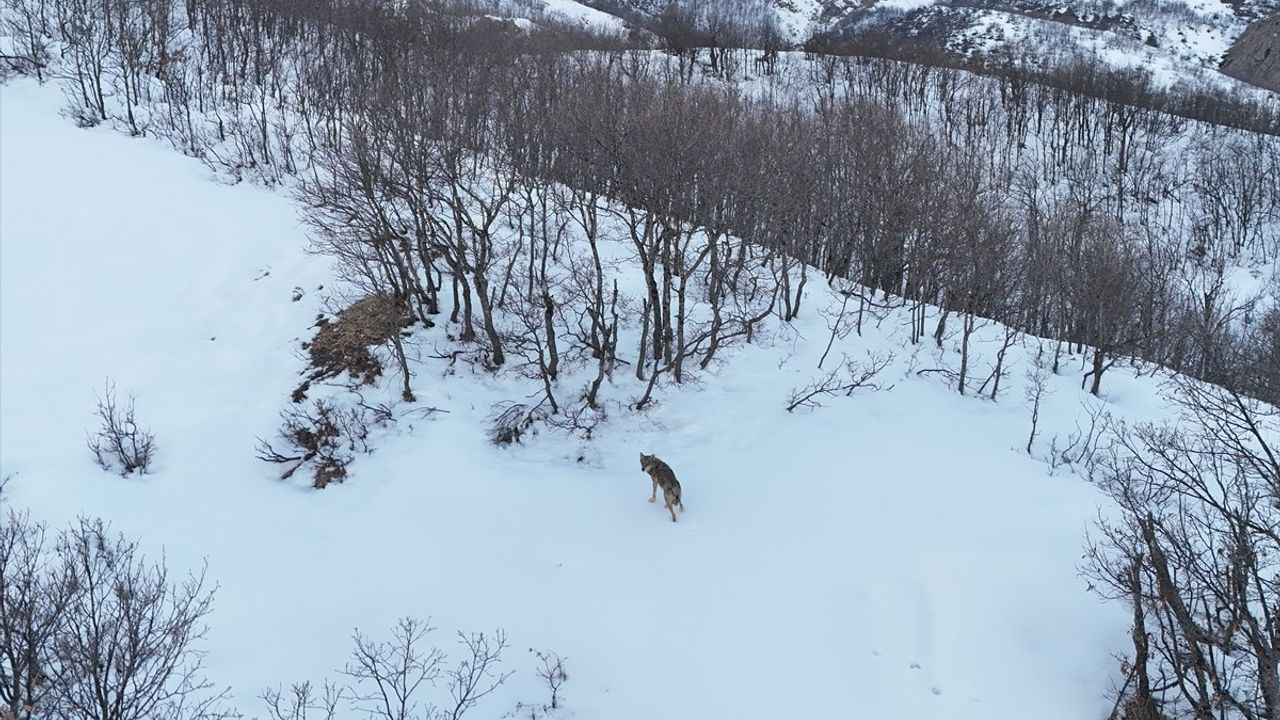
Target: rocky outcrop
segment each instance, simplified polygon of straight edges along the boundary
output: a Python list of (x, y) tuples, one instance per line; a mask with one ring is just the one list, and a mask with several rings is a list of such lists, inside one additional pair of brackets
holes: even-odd
[(1222, 72), (1244, 81), (1280, 93), (1280, 12), (1253, 23), (1237, 40), (1225, 55), (1221, 65)]

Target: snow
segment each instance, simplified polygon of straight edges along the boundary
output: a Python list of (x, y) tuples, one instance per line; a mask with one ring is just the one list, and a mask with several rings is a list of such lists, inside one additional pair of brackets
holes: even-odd
[(1205, 18), (1212, 19), (1234, 15), (1234, 10), (1230, 5), (1220, 0), (1159, 0), (1152, 2), (1145, 0), (1139, 4), (1136, 0), (1113, 0), (1115, 7), (1122, 9), (1129, 9), (1131, 5), (1138, 4), (1143, 5), (1147, 11), (1154, 11), (1175, 12), (1179, 13), (1190, 12)]
[(626, 29), (626, 23), (620, 18), (571, 0), (543, 0), (549, 12), (583, 24), (595, 30), (618, 34), (624, 33)]
[(494, 15), (484, 15), (486, 19), (498, 22), (510, 22), (522, 31), (527, 31), (535, 27), (535, 23), (527, 18), (519, 17), (509, 17)]
[(1025, 41), (1030, 26), (1023, 17), (1005, 12), (984, 9), (972, 12), (972, 24), (959, 33), (958, 40), (962, 43), (967, 42), (985, 53), (991, 53), (998, 48)]
[(774, 7), (782, 36), (790, 42), (798, 45), (804, 43), (813, 35), (822, 12), (822, 4), (820, 0), (787, 0), (783, 2), (776, 2)]
[(1180, 16), (1167, 17), (1151, 14), (1136, 19), (1138, 33), (1155, 37), (1159, 47), (1153, 47), (1122, 32), (1067, 24), (994, 9), (955, 8), (951, 12), (963, 15), (968, 24), (951, 39), (951, 47), (958, 49), (972, 48), (990, 54), (1002, 49), (1046, 65), (1078, 58), (1095, 58), (1113, 67), (1127, 69), (1142, 68), (1150, 71), (1155, 82), (1166, 88), (1182, 82), (1203, 84), (1240, 92), (1260, 102), (1275, 102), (1274, 94), (1221, 73), (1217, 69), (1222, 57), (1247, 24), (1229, 15), (1195, 24)]
[[(16, 473), (7, 500), (59, 526), (80, 513), (103, 516), (177, 570), (207, 566), (219, 586), (208, 641), (208, 673), (251, 715), (262, 687), (329, 675), (344, 662), (353, 627), (380, 636), (401, 615), (430, 616), (447, 648), (453, 631), (504, 627), (512, 640), (508, 667), (518, 673), (476, 716), (492, 717), (543, 696), (526, 648), (552, 649), (568, 659), (568, 716), (593, 719), (830, 717), (1072, 720), (1105, 715), (1126, 637), (1126, 611), (1091, 596), (1078, 572), (1085, 532), (1104, 500), (1088, 483), (1021, 453), (1030, 426), (1020, 387), (1031, 347), (1011, 349), (1010, 388), (998, 403), (959, 395), (921, 369), (955, 362), (955, 353), (907, 346), (898, 317), (836, 343), (834, 353), (896, 352), (885, 390), (826, 400), (817, 411), (783, 411), (790, 390), (813, 379), (829, 333), (818, 308), (835, 301), (816, 279), (797, 324), (777, 327), (768, 343), (744, 347), (688, 387), (666, 390), (643, 416), (618, 412), (590, 443), (547, 432), (521, 447), (495, 450), (483, 434), (493, 404), (528, 394), (523, 381), (420, 357), (413, 384), (421, 405), (447, 410), (428, 419), (404, 405), (373, 455), (359, 457), (348, 483), (319, 492), (277, 480), (277, 468), (254, 460), (254, 437), (271, 437), (303, 363), (296, 352), (333, 281), (325, 260), (307, 254), (296, 207), (281, 193), (215, 182), (203, 166), (156, 143), (102, 129), (80, 130), (58, 116), (59, 91), (22, 80), (0, 87), (0, 474)], [(97, 469), (84, 445), (96, 391), (107, 377), (137, 392), (139, 417), (156, 432), (160, 455), (155, 474), (125, 480)], [(1108, 408), (1129, 418), (1157, 417), (1163, 412), (1155, 382), (1116, 367), (1105, 379)], [(688, 509), (677, 525), (666, 519), (637, 463), (639, 451), (656, 453), (676, 469)], [(1044, 438), (1073, 429), (1083, 398), (1075, 372), (1052, 378), (1041, 429)], [(976, 338), (976, 364), (993, 355), (1000, 330), (989, 325)], [(442, 327), (417, 338), (419, 353), (446, 345)], [(638, 383), (619, 371), (614, 397), (638, 396)]]
[(875, 5), (875, 9), (890, 10), (905, 12), (931, 6), (937, 4), (936, 0), (879, 0)]
[(1222, 28), (1206, 25), (1204, 26), (1180, 28), (1176, 33), (1176, 39), (1166, 34), (1166, 41), (1183, 47), (1187, 57), (1200, 61), (1208, 65), (1216, 65), (1220, 63), (1223, 55), (1228, 51), (1239, 33), (1226, 33)]

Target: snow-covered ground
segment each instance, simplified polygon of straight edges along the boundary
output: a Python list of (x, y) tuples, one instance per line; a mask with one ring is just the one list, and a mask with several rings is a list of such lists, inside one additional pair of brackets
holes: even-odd
[(623, 34), (626, 30), (626, 26), (622, 19), (571, 0), (543, 0), (546, 6), (547, 11), (584, 25), (598, 32), (613, 34)]
[(822, 0), (778, 0), (773, 4), (782, 37), (791, 43), (798, 45), (803, 44), (812, 35), (822, 11)]
[[(255, 436), (271, 437), (302, 365), (297, 350), (333, 281), (325, 260), (305, 254), (306, 236), (290, 200), (264, 189), (219, 184), (202, 165), (150, 140), (128, 138), (103, 128), (80, 130), (58, 115), (59, 90), (20, 80), (0, 89), (0, 474), (16, 473), (7, 500), (57, 525), (80, 513), (103, 516), (176, 569), (197, 568), (205, 557), (218, 589), (207, 647), (209, 675), (232, 688), (241, 710), (258, 715), (257, 692), (278, 682), (329, 675), (344, 662), (353, 627), (378, 636), (401, 615), (431, 616), (448, 648), (453, 631), (505, 627), (513, 641), (507, 665), (518, 673), (476, 716), (492, 718), (543, 695), (526, 648), (552, 649), (568, 659), (568, 715), (583, 719), (722, 718), (1080, 719), (1104, 716), (1126, 638), (1127, 612), (1091, 596), (1077, 571), (1086, 530), (1103, 500), (1088, 483), (1023, 454), (1030, 422), (1021, 391), (1029, 349), (1011, 349), (1009, 388), (998, 403), (957, 395), (924, 369), (956, 361), (925, 346), (912, 356), (897, 316), (837, 343), (832, 356), (894, 351), (898, 358), (882, 379), (893, 389), (830, 399), (820, 411), (783, 411), (790, 390), (814, 378), (829, 332), (818, 310), (833, 300), (816, 280), (799, 322), (775, 330), (768, 344), (744, 347), (686, 388), (667, 389), (644, 415), (618, 414), (588, 443), (548, 432), (515, 449), (493, 449), (483, 432), (495, 402), (524, 398), (526, 383), (424, 358), (414, 367), (419, 404), (447, 410), (428, 419), (404, 405), (374, 454), (358, 458), (348, 483), (319, 492), (278, 480), (278, 469), (254, 459)], [(125, 480), (97, 469), (85, 445), (95, 394), (107, 376), (137, 394), (139, 416), (158, 435), (159, 461), (154, 474)], [(686, 512), (676, 525), (647, 500), (651, 486), (637, 464), (640, 451), (655, 453), (672, 464), (684, 485)], [(1162, 413), (1155, 382), (1116, 367), (1104, 380), (1109, 409), (1130, 418)], [(1074, 430), (1083, 398), (1075, 372), (1051, 378), (1041, 437)], [(980, 332), (976, 360), (985, 376), (999, 330)], [(639, 395), (633, 379), (619, 371), (613, 396)], [(437, 328), (416, 340), (425, 353), (446, 342)]]
[[(963, 15), (964, 26), (951, 38), (951, 46), (957, 50), (976, 49), (988, 53), (1008, 52), (1041, 63), (1065, 62), (1073, 58), (1096, 59), (1115, 68), (1148, 70), (1158, 86), (1171, 87), (1176, 83), (1199, 84), (1242, 92), (1262, 102), (1275, 102), (1275, 94), (1250, 85), (1220, 72), (1218, 68), (1224, 54), (1249, 23), (1227, 12), (1211, 12), (1207, 3), (1177, 10), (1177, 4), (1170, 4), (1165, 14), (1154, 13), (1113, 15), (1111, 19), (1128, 21), (1133, 28), (1103, 29), (1038, 18), (1018, 12), (995, 9), (953, 8), (950, 12)], [(1088, 13), (1078, 10), (1079, 15), (1088, 18)]]
[[(1097, 59), (1119, 68), (1147, 67), (1158, 83), (1169, 87), (1177, 81), (1200, 82), (1254, 94), (1261, 100), (1275, 100), (1275, 96), (1221, 73), (1218, 69), (1224, 54), (1249, 25), (1251, 15), (1237, 12), (1220, 0), (1164, 0), (1160, 2), (1098, 2), (1079, 0), (1052, 6), (1053, 18), (1035, 14), (1047, 12), (1047, 6), (1014, 2), (995, 6), (940, 2), (936, 0), (873, 0), (840, 6), (808, 0), (786, 0), (775, 3), (777, 15), (794, 43), (802, 43), (809, 37), (855, 18), (854, 25), (875, 27), (887, 22), (900, 23), (904, 14), (924, 9), (931, 22), (945, 14), (953, 28), (948, 45), (958, 51), (980, 50), (989, 53), (1010, 52), (1036, 63), (1062, 62), (1072, 58)], [(1103, 29), (1074, 23), (1076, 17), (1088, 22), (1105, 21)], [(898, 30), (907, 34), (907, 24)]]

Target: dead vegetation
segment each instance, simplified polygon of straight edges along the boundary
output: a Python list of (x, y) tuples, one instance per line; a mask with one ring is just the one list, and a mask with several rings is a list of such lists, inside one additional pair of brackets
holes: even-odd
[(311, 368), (302, 384), (293, 394), (293, 402), (302, 402), (311, 383), (337, 377), (347, 372), (353, 381), (366, 385), (374, 383), (383, 373), (384, 367), (372, 349), (390, 343), (396, 346), (398, 358), (402, 357), (400, 331), (413, 323), (412, 316), (401, 302), (388, 295), (372, 295), (357, 301), (343, 311), (333, 320), (321, 316), (316, 323), (318, 330), (312, 341), (303, 346), (308, 352)]
[(343, 407), (331, 401), (316, 399), (310, 407), (293, 407), (280, 413), (283, 421), (279, 434), (284, 450), (278, 450), (269, 442), (260, 439), (258, 445), (258, 459), (287, 466), (280, 479), (288, 479), (303, 466), (311, 467), (313, 488), (323, 489), (330, 484), (344, 481), (348, 475), (347, 467), (357, 455), (371, 451), (368, 441), (370, 427), (388, 424), (394, 420), (390, 410), (384, 406), (373, 407), (363, 404), (353, 407)]

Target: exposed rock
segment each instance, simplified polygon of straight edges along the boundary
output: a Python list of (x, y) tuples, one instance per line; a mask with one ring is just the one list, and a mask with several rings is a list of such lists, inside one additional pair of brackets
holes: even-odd
[(1280, 92), (1280, 12), (1253, 23), (1237, 40), (1225, 55), (1221, 67), (1222, 72), (1236, 78), (1272, 91)]

